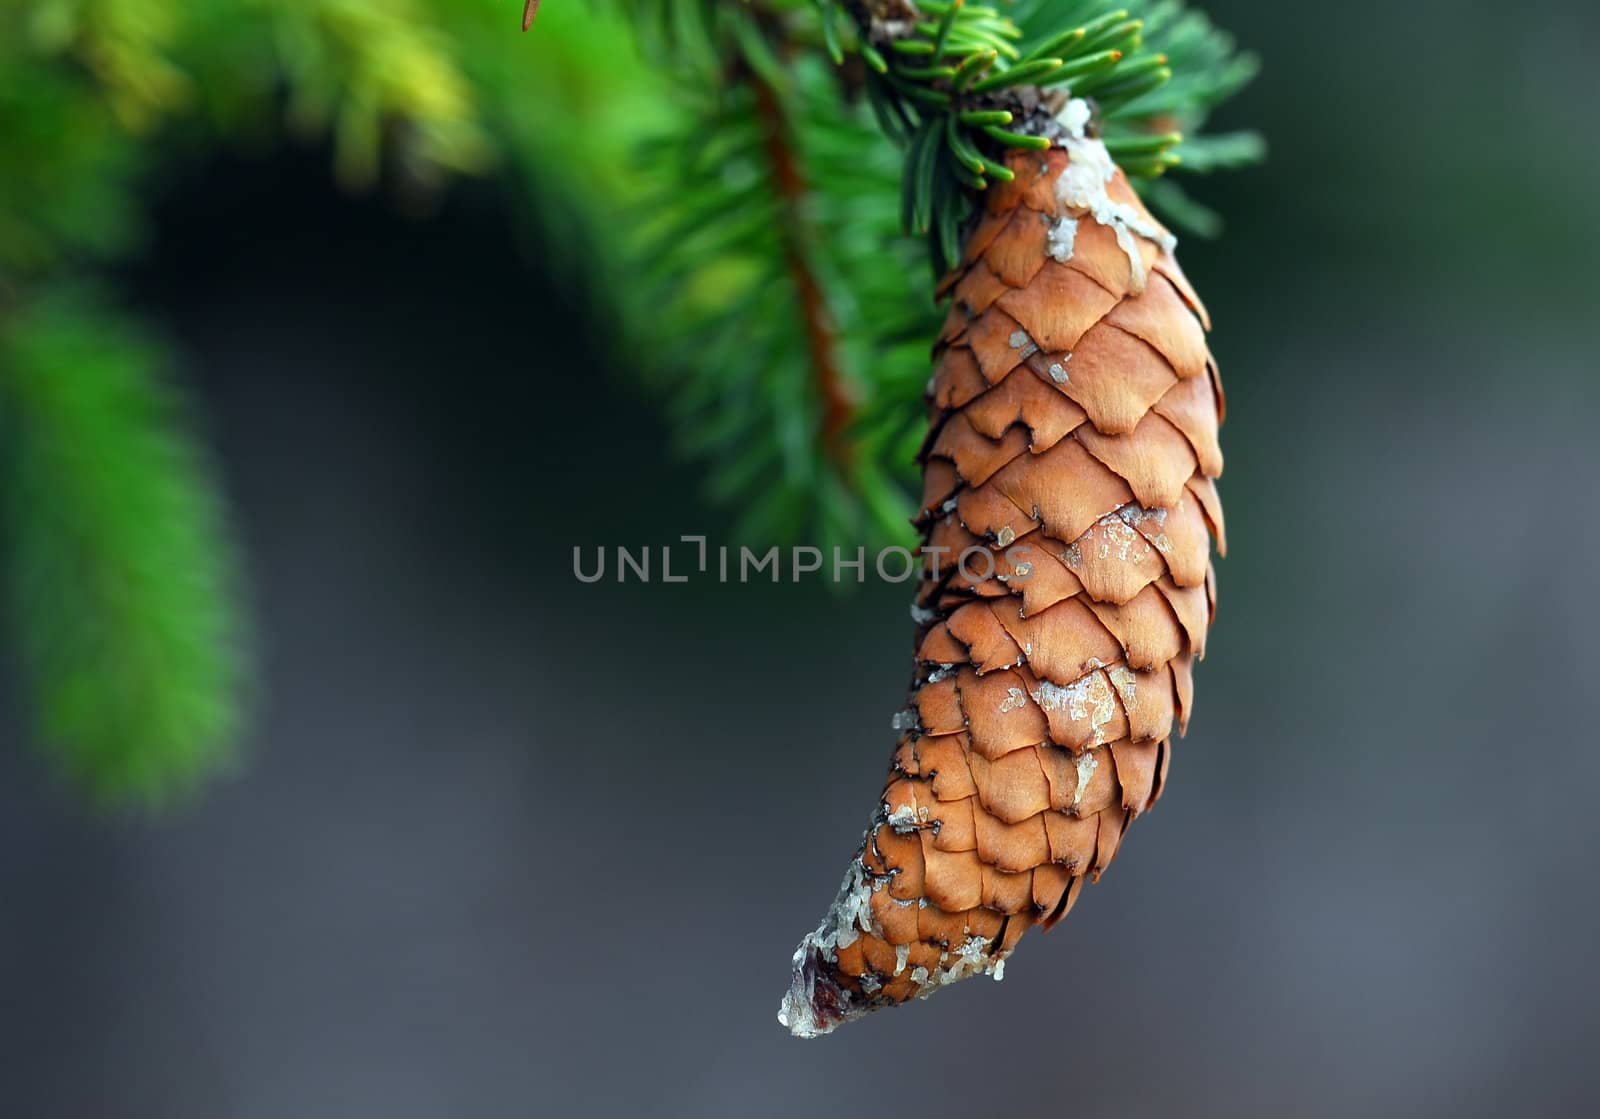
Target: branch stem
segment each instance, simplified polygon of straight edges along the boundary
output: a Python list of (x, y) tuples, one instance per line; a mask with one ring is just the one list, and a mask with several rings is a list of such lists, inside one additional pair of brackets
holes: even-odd
[(764, 151), (780, 201), (783, 250), (804, 325), (807, 346), (818, 395), (822, 404), (820, 435), (830, 458), (842, 466), (848, 463), (851, 448), (844, 436), (854, 416), (855, 402), (840, 365), (837, 338), (820, 281), (806, 256), (805, 246), (814, 241), (802, 227), (802, 215), (808, 188), (793, 147), (791, 126), (779, 92), (757, 74), (751, 77)]

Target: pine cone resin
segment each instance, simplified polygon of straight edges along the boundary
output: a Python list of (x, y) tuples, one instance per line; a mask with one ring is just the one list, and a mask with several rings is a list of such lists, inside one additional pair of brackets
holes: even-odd
[(1206, 344), (1207, 314), (1172, 256), (1173, 238), (1147, 212), (1098, 139), (1086, 134), (1081, 101), (1070, 104), (1052, 149), (1009, 154), (1014, 181), (991, 186), (958, 266), (939, 286), (952, 303), (937, 346), (924, 457), (923, 562), (913, 614), (918, 623), (913, 686), (886, 784), (862, 845), (824, 922), (801, 941), (778, 1020), (804, 1038), (981, 972), (997, 979), (1025, 931), (1058, 923), (1116, 855), (1128, 826), (1165, 788), (1174, 721), (1181, 735), (1192, 707), (1192, 662), (1201, 656), (1216, 597), (1210, 537), (1226, 548), (1219, 495), (1222, 388)]

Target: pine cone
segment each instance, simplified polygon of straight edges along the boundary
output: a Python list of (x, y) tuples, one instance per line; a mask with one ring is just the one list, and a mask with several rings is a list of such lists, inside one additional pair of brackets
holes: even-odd
[(1017, 178), (989, 189), (985, 212), (966, 240), (963, 263), (939, 286), (953, 301), (938, 344), (924, 456), (923, 568), (913, 615), (920, 624), (913, 687), (881, 802), (829, 915), (796, 951), (793, 983), (778, 1016), (798, 1036), (813, 1036), (879, 1007), (927, 996), (950, 982), (984, 972), (1000, 979), (1005, 961), (1028, 928), (1054, 926), (1113, 860), (1130, 820), (1155, 803), (1166, 783), (1173, 719), (1183, 733), (1192, 705), (1191, 662), (1202, 654), (1215, 599), (1208, 530), (1225, 547), (1218, 494), (1222, 389), (1204, 337), (1208, 316), (1171, 255), (1173, 240), (1150, 216), (1100, 144), (1080, 127), (1046, 152), (1012, 152), (1007, 161)]

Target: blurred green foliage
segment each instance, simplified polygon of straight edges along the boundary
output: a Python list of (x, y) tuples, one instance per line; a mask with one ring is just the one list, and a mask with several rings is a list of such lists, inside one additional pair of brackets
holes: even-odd
[[(238, 571), (216, 478), (167, 372), (175, 358), (93, 286), (97, 268), (139, 244), (152, 167), (209, 145), (262, 144), (284, 134), (327, 138), (336, 180), (348, 190), (390, 184), (401, 198), (425, 197), (454, 175), (499, 174), (614, 331), (617, 362), (659, 392), (681, 451), (705, 461), (708, 494), (740, 511), (744, 543), (804, 538), (827, 546), (905, 539), (929, 343), (938, 320), (922, 250), (902, 229), (902, 152), (885, 139), (945, 126), (927, 105), (941, 71), (876, 65), (871, 37), (830, 0), (618, 0), (615, 4), (545, 3), (530, 35), (516, 33), (520, 10), (478, 0), (0, 0), (0, 530), (15, 637), (31, 676), (39, 739), (78, 782), (103, 798), (158, 802), (193, 785), (229, 757), (248, 678)], [(1175, 0), (1154, 0), (1142, 25), (1100, 0), (1036, 0), (1014, 6), (1020, 29), (974, 5), (960, 11), (930, 1), (970, 52), (997, 42), (991, 85), (1032, 43), (1044, 49), (1080, 20), (1127, 48), (1132, 78), (1096, 78), (1131, 130), (1131, 152), (1158, 173), (1171, 141), (1146, 142), (1151, 127), (1192, 129), (1253, 71), (1227, 39)], [(1249, 138), (1190, 139), (1177, 152), (1200, 170), (1257, 154)], [(958, 165), (967, 150), (952, 116), (953, 175), (973, 180), (945, 191), (945, 241), (982, 181)], [(1192, 226), (1215, 221), (1171, 187), (1152, 198)], [(871, 73), (897, 85), (886, 99)]]
[(0, 395), (0, 433), (8, 452), (0, 484), (6, 529), (9, 605), (24, 659), (36, 683), (39, 732), (73, 777), (99, 798), (155, 802), (192, 784), (228, 756), (239, 718), (242, 622), (220, 503), (203, 455), (188, 435), (182, 404), (163, 375), (164, 353), (141, 329), (80, 293), (55, 293), (9, 311), (0, 345), (6, 392)]
[(387, 175), (404, 191), (433, 190), (450, 175), (504, 169), (547, 185), (525, 195), (559, 207), (567, 184), (582, 180), (587, 197), (625, 199), (631, 190), (618, 122), (658, 120), (651, 71), (635, 66), (624, 83), (600, 65), (627, 36), (621, 23), (569, 7), (526, 39), (495, 5), (357, 0), (0, 0), (0, 533), (13, 638), (30, 677), (37, 738), (73, 780), (101, 800), (158, 804), (191, 788), (231, 757), (249, 680), (240, 578), (218, 481), (168, 372), (176, 361), (162, 341), (92, 290), (98, 266), (140, 244), (150, 171), (181, 152), (286, 134), (329, 137), (338, 182), (362, 190)]

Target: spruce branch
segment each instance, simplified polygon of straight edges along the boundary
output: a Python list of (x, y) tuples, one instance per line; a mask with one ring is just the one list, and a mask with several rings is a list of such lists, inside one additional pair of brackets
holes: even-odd
[(0, 323), (0, 432), (4, 432), (0, 501), (9, 618), (32, 681), (38, 737), (65, 773), (99, 799), (158, 804), (195, 786), (230, 758), (240, 718), (243, 656), (234, 553), (210, 465), (191, 433), (186, 410), (163, 373), (163, 351), (131, 323), (80, 296), (58, 294), (30, 301)]
[[(637, 304), (636, 325), (663, 357), (652, 372), (664, 391), (681, 450), (709, 461), (711, 495), (745, 510), (739, 530), (750, 542), (801, 537), (840, 545), (905, 537), (907, 500), (895, 472), (885, 471), (882, 450), (867, 443), (905, 434), (884, 428), (878, 392), (887, 384), (899, 390), (925, 376), (924, 341), (937, 320), (914, 277), (895, 211), (896, 160), (860, 106), (843, 99), (830, 64), (812, 48), (820, 46), (813, 12), (790, 6), (633, 4), (630, 11), (662, 51), (693, 62), (679, 91), (683, 117), (635, 152), (632, 162), (651, 183), (642, 265), (652, 281)], [(894, 450), (908, 461), (915, 444), (903, 437)]]
[[(1254, 72), (1227, 38), (1175, 0), (1147, 4), (1138, 19), (1126, 8), (1092, 0), (1048, 0), (996, 8), (955, 0), (787, 3), (633, 0), (622, 5), (653, 52), (690, 75), (687, 114), (661, 143), (640, 147), (634, 163), (660, 172), (646, 208), (655, 214), (650, 263), (663, 284), (641, 303), (640, 328), (666, 339), (663, 371), (681, 449), (710, 463), (712, 495), (748, 510), (743, 529), (757, 539), (794, 537), (820, 521), (827, 541), (871, 525), (877, 538), (903, 539), (932, 312), (925, 281), (885, 285), (886, 260), (904, 260), (905, 242), (895, 225), (924, 237), (936, 274), (946, 271), (986, 185), (1008, 177), (1006, 150), (1047, 147), (1062, 127), (1054, 117), (1072, 97), (1089, 98), (1096, 132), (1164, 214), (1187, 229), (1215, 230), (1215, 217), (1159, 176), (1188, 159), (1198, 171), (1260, 154), (1254, 137), (1194, 137), (1207, 112)], [(807, 136), (824, 130), (851, 137), (846, 152), (808, 151)], [(877, 130), (890, 135), (904, 150), (904, 174), (886, 169)], [(809, 216), (824, 208), (879, 216), (843, 225)], [(870, 257), (846, 272), (826, 265), (865, 248)], [(838, 64), (831, 81), (815, 79), (819, 53)], [(887, 190), (898, 199), (898, 222), (878, 209)], [(843, 322), (838, 309), (865, 305), (873, 310)]]
[[(563, 267), (582, 268), (622, 324), (631, 363), (661, 389), (683, 449), (708, 463), (708, 491), (744, 511), (748, 542), (805, 536), (820, 543), (905, 538), (908, 484), (921, 437), (918, 407), (937, 318), (901, 214), (940, 264), (948, 260), (983, 185), (1005, 177), (1008, 148), (1039, 146), (1057, 98), (1088, 97), (1098, 132), (1153, 205), (1188, 228), (1215, 227), (1215, 217), (1184, 194), (1167, 172), (1221, 169), (1259, 156), (1257, 138), (1203, 135), (1205, 114), (1249, 78), (1254, 65), (1201, 16), (1173, 0), (1119, 6), (1094, 0), (1033, 0), (990, 7), (968, 2), (864, 3), (837, 0), (624, 0), (628, 24), (573, 5), (546, 5), (532, 41), (508, 34), (503, 7), (414, 0), (36, 0), (0, 0), (0, 163), (0, 325), (69, 320), (97, 330), (106, 312), (81, 301), (41, 319), (42, 293), (135, 241), (140, 221), (139, 178), (156, 148), (147, 141), (158, 126), (215, 141), (273, 121), (285, 94), (291, 122), (333, 137), (341, 179), (363, 187), (394, 161), (427, 183), (498, 166), (519, 173), (530, 209), (569, 207), (578, 219), (550, 224)], [(149, 353), (116, 328), (102, 340), (112, 351)], [(165, 460), (149, 455), (128, 459), (130, 471)], [(640, 61), (638, 45), (653, 47), (655, 67)], [(664, 97), (668, 71), (684, 96)], [(70, 360), (100, 361), (91, 345)]]

